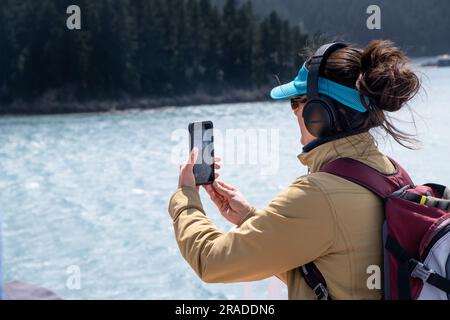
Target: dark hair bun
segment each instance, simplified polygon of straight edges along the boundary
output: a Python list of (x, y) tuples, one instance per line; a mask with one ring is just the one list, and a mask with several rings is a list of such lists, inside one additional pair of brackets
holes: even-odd
[(362, 52), (360, 63), (360, 75), (357, 80), (356, 85), (357, 89), (363, 94), (369, 97), (375, 102), (375, 106), (384, 111), (393, 112), (398, 111), (406, 103), (414, 97), (420, 88), (420, 80), (408, 65), (409, 60), (403, 52), (389, 41), (379, 40), (371, 42)]

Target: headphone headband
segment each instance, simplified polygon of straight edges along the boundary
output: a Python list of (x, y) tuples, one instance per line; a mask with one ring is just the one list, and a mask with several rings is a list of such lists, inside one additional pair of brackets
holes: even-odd
[(307, 90), (307, 100), (319, 99), (319, 75), (325, 65), (326, 62), (330, 55), (337, 50), (347, 47), (346, 43), (337, 42), (333, 43), (326, 44), (320, 47), (314, 54), (310, 61), (308, 69)]

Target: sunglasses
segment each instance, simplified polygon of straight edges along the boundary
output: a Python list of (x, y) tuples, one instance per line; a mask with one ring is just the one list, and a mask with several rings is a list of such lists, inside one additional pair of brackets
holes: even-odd
[(295, 111), (299, 108), (300, 104), (302, 104), (306, 103), (307, 99), (307, 97), (305, 96), (301, 96), (299, 97), (298, 97), (290, 99), (291, 107), (293, 111)]

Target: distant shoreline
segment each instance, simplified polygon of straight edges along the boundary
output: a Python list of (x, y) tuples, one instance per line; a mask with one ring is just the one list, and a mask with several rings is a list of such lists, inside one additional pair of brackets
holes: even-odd
[[(273, 87), (267, 86), (255, 89), (222, 89), (220, 93), (216, 94), (203, 90), (188, 95), (160, 97), (130, 97), (119, 99), (92, 100), (82, 101), (59, 101), (51, 96), (53, 95), (62, 95), (56, 91), (32, 102), (18, 101), (8, 104), (0, 104), (0, 117), (15, 116), (49, 115), (68, 114), (95, 113), (104, 113), (117, 111), (138, 110), (147, 110), (164, 108), (169, 107), (179, 107), (222, 104), (253, 102), (270, 101), (270, 91)], [(411, 59), (413, 64), (417, 68), (427, 68), (426, 64), (437, 59), (431, 55), (430, 57), (415, 57)]]
[(181, 107), (201, 105), (212, 105), (228, 103), (239, 103), (263, 101), (269, 101), (269, 96), (270, 88), (260, 88), (262, 89), (247, 90), (237, 89), (229, 90), (227, 94), (213, 95), (205, 93), (197, 93), (190, 95), (159, 98), (131, 98), (116, 100), (95, 100), (83, 102), (69, 102), (47, 101), (43, 100), (30, 103), (20, 102), (16, 102), (6, 105), (0, 105), (0, 117), (9, 116), (53, 115), (60, 114), (95, 113), (102, 113), (118, 111), (135, 110), (143, 110), (156, 109), (168, 107)]

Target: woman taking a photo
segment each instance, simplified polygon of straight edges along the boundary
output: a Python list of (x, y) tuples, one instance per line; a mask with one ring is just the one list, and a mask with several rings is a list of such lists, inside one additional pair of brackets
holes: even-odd
[(383, 290), (368, 288), (368, 267), (383, 265), (382, 230), (384, 208), (381, 200), (365, 187), (320, 170), (337, 158), (352, 158), (386, 175), (395, 172), (395, 165), (377, 149), (375, 140), (368, 131), (373, 128), (381, 127), (398, 142), (405, 146), (414, 140), (397, 129), (386, 117), (386, 113), (400, 110), (420, 89), (419, 79), (407, 65), (407, 59), (404, 53), (387, 41), (373, 41), (364, 49), (338, 44), (323, 46), (305, 64), (294, 81), (274, 89), (270, 95), (275, 99), (291, 99), (291, 106), (301, 134), (301, 143), (304, 147), (299, 159), (309, 170), (309, 174), (298, 178), (275, 198), (266, 208), (258, 209), (251, 206), (237, 189), (221, 181), (204, 187), (224, 217), (237, 226), (226, 234), (218, 230), (204, 212), (193, 173), (193, 165), (197, 157), (197, 150), (192, 151), (188, 162), (180, 168), (179, 188), (170, 199), (169, 212), (172, 218), (177, 242), (183, 256), (202, 280), (209, 283), (218, 282), (223, 283), (261, 280), (275, 275), (288, 286), (289, 299), (327, 299), (317, 285), (314, 292), (305, 281), (305, 271), (300, 268), (313, 262), (322, 275), (327, 286), (326, 295), (333, 299), (381, 299)]

